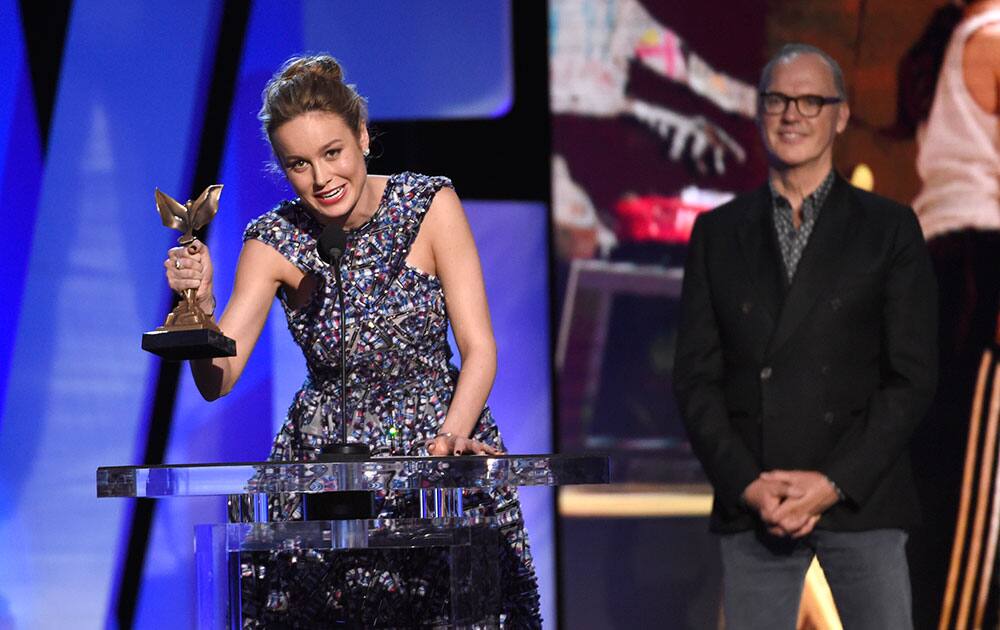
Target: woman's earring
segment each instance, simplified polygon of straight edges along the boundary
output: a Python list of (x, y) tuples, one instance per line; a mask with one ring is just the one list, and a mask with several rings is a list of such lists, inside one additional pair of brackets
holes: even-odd
[(367, 158), (370, 154), (370, 150), (367, 148), (366, 147), (363, 151), (363, 156)]

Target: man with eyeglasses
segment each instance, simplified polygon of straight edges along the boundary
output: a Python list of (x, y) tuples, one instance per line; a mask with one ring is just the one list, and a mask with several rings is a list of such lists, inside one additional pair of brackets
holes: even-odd
[(698, 218), (693, 231), (685, 271), (674, 378), (676, 392), (692, 445), (713, 484), (715, 494), (710, 526), (720, 537), (724, 574), (724, 606), (727, 628), (794, 628), (805, 574), (814, 556), (821, 561), (845, 628), (912, 628), (910, 588), (905, 556), (906, 530), (918, 518), (917, 500), (907, 453), (907, 442), (930, 402), (936, 382), (936, 286), (918, 222), (911, 209), (853, 187), (833, 171), (833, 141), (847, 126), (849, 112), (841, 69), (826, 53), (812, 46), (795, 44), (784, 47), (762, 70), (757, 118), (769, 160), (768, 183)]

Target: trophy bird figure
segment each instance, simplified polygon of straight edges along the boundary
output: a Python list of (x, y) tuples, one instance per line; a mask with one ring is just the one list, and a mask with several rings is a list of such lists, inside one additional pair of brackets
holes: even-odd
[(156, 188), (155, 193), (156, 204), (164, 226), (183, 232), (178, 241), (180, 245), (187, 245), (194, 240), (194, 232), (208, 224), (218, 211), (219, 200), (223, 186), (218, 184), (207, 187), (196, 200), (189, 200), (184, 204), (180, 203)]
[[(208, 187), (194, 200), (188, 200), (184, 205), (156, 188), (155, 193), (156, 204), (164, 226), (183, 232), (177, 242), (183, 246), (188, 246), (195, 240), (194, 232), (208, 224), (214, 217), (218, 210), (223, 185), (217, 184)], [(176, 308), (170, 313), (161, 329), (175, 330), (207, 328), (218, 331), (218, 327), (210, 316), (206, 315), (196, 303), (196, 289), (185, 289), (182, 294), (183, 298)]]

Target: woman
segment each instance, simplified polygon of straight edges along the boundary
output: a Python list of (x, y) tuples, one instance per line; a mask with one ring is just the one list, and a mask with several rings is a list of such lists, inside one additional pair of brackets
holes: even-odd
[[(990, 486), (990, 472), (981, 480), (975, 467), (967, 471), (966, 457), (991, 453), (984, 415), (972, 415), (983, 352), (993, 344), (1000, 304), (1000, 55), (1000, 0), (975, 0), (940, 9), (924, 37), (910, 53), (910, 80), (901, 82), (901, 94), (915, 95), (907, 109), (917, 124), (918, 153), (916, 165), (923, 185), (913, 204), (928, 243), (939, 286), (939, 316), (940, 384), (927, 418), (914, 436), (913, 459), (925, 518), (923, 526), (910, 533), (909, 550), (916, 627), (996, 627), (999, 592), (996, 587), (979, 589), (979, 583), (996, 583), (996, 572), (970, 548), (989, 549), (989, 537), (975, 532), (972, 506), (962, 495), (973, 496)], [(974, 589), (982, 594), (972, 605)]]
[[(332, 268), (317, 255), (316, 241), (325, 226), (337, 226), (347, 233), (347, 245), (339, 264), (343, 283), (347, 354), (348, 441), (368, 443), (375, 455), (498, 454), (504, 447), (486, 401), (495, 374), (496, 353), (477, 251), (460, 203), (446, 178), (404, 173), (387, 177), (367, 174), (369, 143), (365, 102), (343, 79), (339, 64), (327, 55), (291, 58), (266, 85), (259, 117), (278, 164), (298, 197), (253, 220), (246, 229), (232, 294), (218, 325), (237, 344), (237, 356), (190, 362), (201, 395), (211, 401), (229, 392), (238, 379), (262, 329), (275, 295), (285, 309), (290, 331), (305, 355), (308, 374), (272, 447), (271, 460), (314, 459), (323, 445), (340, 442), (340, 311)], [(324, 625), (345, 618), (373, 623), (373, 615), (385, 615), (384, 597), (371, 597), (374, 588), (393, 593), (402, 614), (434, 616), (433, 608), (447, 598), (447, 580), (432, 557), (396, 567), (389, 556), (369, 561), (329, 555), (310, 576), (303, 573), (309, 563), (266, 561), (244, 583), (244, 615), (268, 627)], [(515, 490), (469, 491), (466, 510), (497, 517), (502, 526), (501, 564), (504, 611), (512, 623), (533, 626), (539, 623), (534, 571)], [(176, 291), (195, 288), (199, 304), (207, 314), (214, 311), (211, 257), (202, 243), (171, 250), (165, 263), (169, 285)], [(415, 516), (405, 496), (379, 496), (381, 517)], [(275, 520), (302, 518), (300, 502), (294, 497), (272, 501), (271, 510)], [(446, 329), (450, 320), (461, 355), (461, 371), (451, 365)], [(302, 587), (320, 576), (323, 588)]]

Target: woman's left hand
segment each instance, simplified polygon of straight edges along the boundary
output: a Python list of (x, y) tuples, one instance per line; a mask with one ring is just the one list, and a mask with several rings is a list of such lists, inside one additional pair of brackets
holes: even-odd
[(442, 456), (471, 454), (482, 455), (502, 455), (502, 451), (475, 439), (447, 434), (440, 434), (428, 442), (427, 447), (428, 453), (432, 456)]

